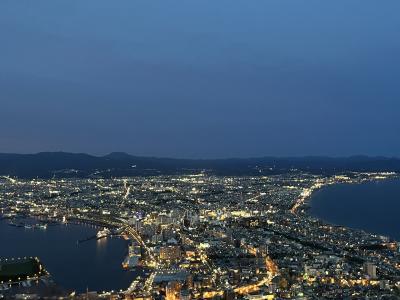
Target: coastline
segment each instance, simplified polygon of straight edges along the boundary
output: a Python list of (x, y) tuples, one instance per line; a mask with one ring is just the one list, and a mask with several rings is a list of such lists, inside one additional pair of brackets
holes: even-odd
[(378, 183), (389, 183), (396, 180), (400, 182), (400, 178), (397, 173), (396, 176), (376, 179), (376, 178), (365, 180), (358, 182), (346, 182), (328, 183), (323, 185), (319, 188), (314, 190), (303, 200), (302, 200), (301, 204), (297, 209), (307, 216), (316, 219), (325, 224), (335, 227), (340, 227), (352, 230), (353, 231), (360, 231), (370, 235), (377, 236), (391, 240), (396, 241), (400, 240), (398, 236), (397, 237), (392, 234), (386, 230), (382, 230), (376, 229), (366, 228), (362, 225), (351, 225), (345, 222), (338, 222), (326, 217), (321, 216), (320, 214), (313, 211), (314, 205), (318, 199), (315, 197), (321, 192), (325, 192), (327, 188), (332, 187), (339, 187), (343, 186), (347, 187), (352, 186), (360, 186), (365, 184)]
[[(126, 281), (126, 285), (116, 286), (111, 285), (106, 289), (106, 293), (113, 290), (123, 290), (128, 287), (131, 282), (134, 278), (130, 274), (133, 273), (125, 271), (121, 266), (121, 263), (126, 254), (126, 248), (127, 244), (123, 237), (119, 235), (109, 235), (112, 237), (116, 237), (106, 243), (99, 239), (93, 244), (84, 245), (82, 249), (91, 249), (89, 250), (84, 250), (84, 253), (79, 256), (82, 257), (81, 261), (85, 261), (84, 257), (91, 256), (101, 253), (101, 257), (107, 255), (111, 257), (115, 263), (110, 267), (104, 270), (108, 272), (111, 270), (120, 270), (119, 273), (129, 274), (123, 275), (118, 274), (121, 280)], [(76, 231), (78, 227), (84, 229), (83, 237), (91, 237), (93, 236), (85, 231), (93, 231), (94, 235), (99, 228), (103, 227), (99, 224), (95, 224), (77, 218), (73, 219), (70, 219), (67, 224), (71, 226), (64, 227), (62, 222), (56, 226), (51, 226), (52, 235), (55, 235), (53, 227), (60, 227), (60, 229), (70, 231), (66, 228), (75, 228), (72, 230)], [(51, 271), (52, 279), (58, 287), (71, 292), (74, 291), (79, 294), (85, 292), (85, 288), (81, 287), (65, 285), (65, 282), (71, 280), (67, 278), (74, 278), (72, 273), (61, 277), (53, 272)], [(55, 264), (53, 262), (57, 260), (56, 256), (51, 257), (50, 264), (48, 256), (44, 256), (38, 253), (38, 256), (46, 269), (46, 270), (54, 268)], [(43, 235), (43, 234), (50, 229), (45, 230), (27, 229), (23, 227), (21, 228), (16, 228), (16, 230), (20, 230), (30, 234), (28, 235), (37, 234)], [(9, 226), (8, 220), (6, 218), (1, 220), (6, 231)], [(70, 242), (71, 248), (79, 248), (75, 242), (79, 240), (75, 239)], [(112, 242), (109, 246), (108, 255), (105, 251), (105, 244)], [(3, 257), (9, 259), (13, 257), (5, 251)], [(102, 277), (100, 281), (104, 282), (109, 280), (105, 277)], [(114, 247), (112, 247), (117, 245), (117, 254), (114, 254)], [(87, 268), (86, 274), (90, 274), (90, 268)], [(95, 252), (88, 254), (88, 252), (94, 250)], [(17, 254), (22, 257), (26, 254)], [(38, 216), (29, 216), (32, 218), (36, 218)], [(120, 253), (121, 255), (121, 259), (118, 258)], [(96, 291), (101, 289), (94, 288)], [(87, 276), (83, 278), (88, 278), (91, 276)], [(88, 283), (89, 287), (93, 285)], [(95, 270), (98, 266), (94, 266)], [(122, 243), (118, 242), (120, 239)], [(130, 277), (127, 279), (124, 277)], [(14, 230), (12, 227), (10, 229)]]

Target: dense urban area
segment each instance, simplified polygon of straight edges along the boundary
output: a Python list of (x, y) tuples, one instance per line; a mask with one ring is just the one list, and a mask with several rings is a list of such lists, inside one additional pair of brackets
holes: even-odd
[[(139, 268), (144, 270), (144, 276), (137, 277), (124, 291), (89, 291), (85, 293), (63, 292), (55, 296), (76, 299), (165, 299), (169, 300), (210, 299), (394, 299), (400, 295), (400, 244), (390, 238), (325, 223), (307, 214), (310, 196), (315, 190), (337, 183), (353, 183), (397, 177), (395, 173), (349, 173), (325, 176), (293, 171), (279, 175), (247, 177), (225, 177), (206, 174), (144, 177), (72, 179), (21, 179), (6, 177), (0, 178), (0, 215), (12, 226), (45, 228), (52, 225), (78, 221), (98, 225), (97, 239), (107, 238), (112, 234), (128, 240), (127, 254), (120, 267), (129, 270)], [(35, 299), (42, 293), (47, 296), (57, 282), (41, 265), (40, 258), (3, 258), (0, 262), (0, 295), (6, 298)], [(1, 272), (15, 264), (26, 264), (29, 259), (35, 263), (37, 271), (12, 277)], [(37, 220), (35, 225), (26, 225), (23, 220), (28, 217)]]

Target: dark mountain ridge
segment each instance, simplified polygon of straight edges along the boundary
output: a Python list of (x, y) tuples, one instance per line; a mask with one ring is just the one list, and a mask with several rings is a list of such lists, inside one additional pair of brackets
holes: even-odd
[(396, 158), (360, 156), (344, 157), (321, 157), (317, 156), (299, 157), (271, 157), (249, 158), (209, 159), (184, 159), (149, 157), (134, 156), (121, 152), (116, 152), (103, 156), (97, 156), (81, 153), (51, 152), (43, 152), (35, 154), (18, 154), (0, 153), (0, 175), (6, 175), (27, 178), (74, 177), (102, 176), (106, 177), (115, 176), (143, 176), (147, 175), (197, 173), (203, 171), (217, 175), (259, 175), (278, 174), (296, 170), (319, 174), (324, 173), (329, 174), (354, 171), (375, 172), (379, 171), (400, 172), (400, 159)]

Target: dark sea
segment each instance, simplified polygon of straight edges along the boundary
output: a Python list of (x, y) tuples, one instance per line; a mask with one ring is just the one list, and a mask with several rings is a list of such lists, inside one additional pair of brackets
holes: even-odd
[(391, 179), (393, 180), (374, 181), (358, 184), (340, 184), (326, 187), (314, 193), (311, 200), (311, 205), (310, 214), (332, 224), (341, 225), (366, 231), (372, 233), (388, 236), (400, 241), (400, 179)]
[(105, 238), (98, 240), (94, 239), (78, 244), (77, 240), (84, 239), (95, 235), (98, 229), (88, 225), (62, 225), (48, 226), (47, 230), (37, 229), (26, 229), (22, 227), (9, 226), (9, 220), (1, 220), (0, 225), (0, 258), (6, 258), (32, 256), (37, 256), (52, 276), (53, 280), (62, 287), (68, 290), (75, 290), (79, 292), (85, 292), (87, 287), (90, 290), (104, 291), (126, 289), (137, 275), (133, 272), (123, 270), (121, 264), (127, 253), (127, 241), (117, 237)]

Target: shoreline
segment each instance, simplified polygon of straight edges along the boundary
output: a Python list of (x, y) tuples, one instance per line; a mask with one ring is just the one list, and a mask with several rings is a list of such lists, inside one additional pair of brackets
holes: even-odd
[[(62, 223), (64, 222), (59, 222), (56, 224), (54, 224), (54, 227), (65, 226), (69, 225), (83, 227), (88, 227), (92, 229), (97, 232), (97, 229), (104, 228), (105, 224), (101, 222), (97, 222), (97, 223), (75, 217), (69, 219), (68, 222)], [(71, 292), (74, 291), (78, 294), (84, 293), (86, 290), (79, 290), (74, 287), (66, 288), (61, 284), (59, 282), (57, 277), (52, 276), (52, 279), (57, 286)], [(130, 283), (128, 283), (127, 287), (118, 288), (112, 287), (103, 292), (107, 293), (113, 291), (124, 291), (128, 287)], [(111, 234), (107, 237), (120, 239), (121, 241), (126, 242), (122, 235)], [(0, 221), (4, 226), (9, 226), (10, 218), (1, 218)], [(24, 215), (22, 218), (39, 220), (38, 216), (32, 215)], [(12, 257), (5, 256), (0, 259), (7, 260), (13, 259)], [(116, 227), (111, 225), (107, 224), (107, 228), (113, 229)], [(50, 218), (46, 218), (41, 220), (51, 221), (55, 221)], [(128, 272), (121, 267), (121, 269), (124, 273)], [(97, 241), (102, 240), (98, 238), (92, 238)], [(23, 227), (17, 229), (28, 230)], [(29, 231), (34, 231), (34, 229), (29, 229)], [(99, 292), (104, 290), (94, 290)], [(47, 271), (47, 267), (45, 264), (44, 266)], [(124, 257), (122, 257), (121, 262), (122, 262)], [(125, 244), (124, 248), (127, 246)], [(42, 231), (45, 232), (45, 230)]]
[[(315, 192), (325, 189), (326, 187), (340, 185), (358, 185), (373, 182), (382, 182), (390, 180), (400, 180), (400, 174), (395, 173), (389, 175), (392, 177), (385, 177), (365, 178), (360, 181), (356, 182), (347, 181), (327, 182), (317, 182), (309, 188), (304, 188), (300, 196), (295, 202), (291, 208), (290, 211), (295, 214), (299, 211), (298, 210), (303, 208), (303, 211), (309, 210), (311, 207), (312, 198)], [(307, 209), (303, 206), (308, 206), (308, 209)], [(309, 213), (308, 215), (312, 217)]]
[(381, 178), (375, 178), (359, 181), (361, 182), (344, 182), (328, 183), (324, 184), (318, 188), (314, 188), (310, 194), (304, 199), (298, 199), (301, 200), (301, 204), (297, 206), (297, 210), (293, 213), (299, 213), (296, 211), (301, 209), (300, 214), (304, 214), (308, 217), (318, 220), (322, 223), (333, 227), (350, 229), (349, 230), (362, 232), (371, 235), (384, 237), (390, 240), (395, 241), (399, 241), (399, 239), (387, 233), (378, 232), (356, 226), (352, 226), (344, 224), (337, 223), (330, 221), (325, 218), (319, 216), (314, 213), (311, 213), (312, 206), (312, 202), (314, 201), (315, 194), (329, 187), (347, 185), (347, 186), (360, 185), (371, 183), (381, 183), (396, 180), (400, 182), (400, 178), (399, 174), (395, 174), (397, 175), (393, 177)]

